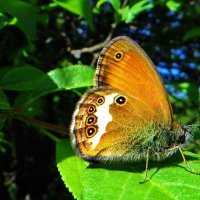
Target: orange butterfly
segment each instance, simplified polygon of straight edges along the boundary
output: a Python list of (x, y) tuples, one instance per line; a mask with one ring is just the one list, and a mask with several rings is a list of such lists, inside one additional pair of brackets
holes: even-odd
[(75, 110), (71, 126), (71, 133), (72, 143), (79, 156), (85, 160), (90, 162), (97, 161), (101, 162), (110, 161), (136, 161), (146, 159), (146, 170), (144, 179), (142, 182), (146, 181), (148, 165), (148, 160), (161, 160), (166, 158), (179, 150), (185, 162), (192, 173), (197, 173), (190, 168), (187, 163), (181, 149), (186, 146), (192, 137), (190, 128), (186, 126), (182, 128), (179, 124), (175, 123), (172, 116), (173, 115), (171, 105), (166, 91), (162, 81), (153, 63), (139, 45), (129, 38), (124, 36), (113, 38), (107, 45), (106, 45), (100, 54), (98, 59), (95, 82), (94, 88), (87, 92), (78, 103)]

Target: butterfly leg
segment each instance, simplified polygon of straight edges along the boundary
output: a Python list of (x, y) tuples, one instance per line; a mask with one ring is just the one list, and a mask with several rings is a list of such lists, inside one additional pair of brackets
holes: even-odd
[(145, 172), (144, 179), (138, 183), (142, 184), (145, 183), (147, 178), (148, 170), (149, 156), (149, 151), (150, 147), (148, 147), (146, 155), (146, 159)]
[(176, 146), (174, 147), (169, 149), (169, 150), (173, 150), (177, 148), (178, 148), (179, 151), (182, 157), (184, 162), (188, 169), (188, 171), (189, 171), (194, 174), (200, 175), (200, 172), (198, 172), (192, 169), (189, 165), (185, 157), (181, 148), (179, 147), (181, 146)]

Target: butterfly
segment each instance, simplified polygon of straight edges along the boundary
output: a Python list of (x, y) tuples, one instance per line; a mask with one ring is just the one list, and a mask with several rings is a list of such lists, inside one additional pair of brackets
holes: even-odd
[(142, 160), (146, 160), (146, 167), (144, 179), (141, 183), (146, 182), (148, 165), (149, 160), (153, 160), (157, 161), (162, 160), (170, 156), (179, 150), (185, 162), (192, 173), (198, 173), (189, 167), (183, 154), (181, 149), (189, 143), (192, 138), (191, 129), (187, 126), (182, 127), (173, 120), (173, 111), (165, 88), (161, 78), (151, 60), (138, 44), (128, 37), (124, 36), (120, 36), (113, 39), (104, 47), (99, 56), (95, 77), (94, 87), (83, 95), (81, 99), (77, 104), (70, 127), (72, 144), (78, 155), (83, 159), (90, 162), (138, 161)]

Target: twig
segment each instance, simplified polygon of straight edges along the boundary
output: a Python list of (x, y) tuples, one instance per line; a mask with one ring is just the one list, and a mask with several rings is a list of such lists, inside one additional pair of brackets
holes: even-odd
[(98, 50), (103, 48), (107, 42), (111, 40), (114, 30), (116, 26), (116, 23), (112, 24), (110, 33), (109, 33), (107, 37), (104, 41), (100, 43), (90, 47), (86, 47), (81, 49), (73, 50), (71, 50), (71, 53), (74, 57), (79, 58), (80, 58), (81, 54), (84, 53), (92, 53)]
[(124, 0), (123, 5), (122, 3), (122, 8), (124, 8), (127, 4), (129, 0)]
[(69, 136), (69, 130), (66, 128), (62, 127), (52, 124), (36, 119), (27, 115), (21, 114), (22, 113), (17, 113), (15, 116), (15, 118), (19, 119), (25, 122), (41, 128), (46, 128), (44, 129), (52, 130), (59, 133), (64, 134), (67, 136)]

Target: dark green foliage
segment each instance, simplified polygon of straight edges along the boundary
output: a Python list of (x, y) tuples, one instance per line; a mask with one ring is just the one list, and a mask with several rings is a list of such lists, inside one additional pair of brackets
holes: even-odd
[[(68, 130), (75, 104), (86, 89), (92, 85), (94, 76), (94, 69), (98, 52), (103, 48), (105, 41), (119, 35), (128, 35), (139, 43), (155, 63), (167, 87), (177, 121), (184, 124), (200, 124), (199, 114), (200, 110), (200, 69), (199, 64), (200, 52), (199, 35), (200, 37), (199, 21), (200, 7), (197, 1), (159, 0), (124, 1), (116, 0), (75, 0), (56, 0), (52, 1), (36, 0), (0, 0), (0, 154), (0, 189), (1, 199), (13, 200), (22, 199), (74, 199), (64, 186), (56, 167), (56, 158), (60, 173), (65, 184), (75, 197), (87, 199), (127, 199), (134, 196), (138, 199), (167, 197), (164, 199), (199, 199), (195, 195), (199, 194), (199, 177), (191, 174), (184, 169), (184, 165), (180, 159), (173, 158), (165, 163), (154, 164), (150, 168), (151, 180), (146, 184), (139, 186), (138, 182), (143, 176), (144, 163), (137, 166), (128, 166), (90, 167), (84, 162), (75, 157), (69, 146)], [(194, 143), (187, 147), (190, 151), (187, 157), (192, 167), (199, 171), (199, 145)], [(195, 138), (199, 143), (199, 130), (196, 126)], [(177, 185), (169, 185), (177, 180)], [(160, 166), (157, 174), (155, 170)], [(66, 160), (66, 156), (71, 158)], [(101, 181), (105, 177), (105, 182)]]

